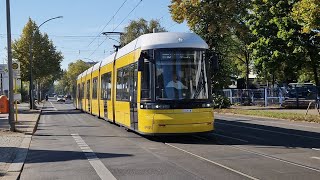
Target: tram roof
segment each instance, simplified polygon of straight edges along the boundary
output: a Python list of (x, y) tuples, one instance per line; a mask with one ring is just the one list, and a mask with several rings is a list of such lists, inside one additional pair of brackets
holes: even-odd
[[(142, 50), (152, 49), (171, 48), (189, 48), (208, 49), (207, 43), (200, 37), (196, 34), (192, 33), (172, 32), (161, 32), (159, 33), (154, 33), (146, 34), (142, 35), (125, 46), (118, 50), (118, 52), (115, 58), (115, 53), (105, 58), (101, 63), (97, 63), (94, 67), (93, 71), (105, 65), (110, 63), (119, 58), (135, 50), (140, 48)], [(93, 70), (89, 68), (89, 69), (83, 73), (78, 76), (78, 79), (86, 75), (89, 71), (90, 74)], [(101, 66), (96, 66), (98, 64)]]
[(102, 62), (103, 61), (101, 61), (97, 63), (93, 66), (92, 71), (92, 72), (99, 69)]

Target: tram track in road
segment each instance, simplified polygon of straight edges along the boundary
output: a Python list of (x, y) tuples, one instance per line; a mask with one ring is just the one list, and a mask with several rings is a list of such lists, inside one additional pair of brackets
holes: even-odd
[[(226, 146), (236, 150), (251, 154), (260, 157), (268, 159), (277, 162), (283, 163), (300, 168), (314, 172), (319, 173), (320, 173), (320, 169), (288, 160), (276, 157), (275, 156), (260, 152), (255, 151), (238, 145), (233, 145), (227, 144), (215, 139), (209, 138), (207, 136), (197, 135), (193, 135), (189, 137), (191, 137), (194, 139), (205, 141), (207, 141), (202, 144), (210, 144), (214, 141), (214, 144)], [(242, 176), (249, 179), (259, 179), (259, 177), (255, 177), (255, 175), (243, 171), (233, 167), (229, 165), (225, 165), (225, 163), (221, 163), (215, 160), (210, 159), (196, 153), (188, 150), (188, 149), (175, 145), (176, 140), (167, 140), (164, 138), (158, 138), (157, 142), (158, 141), (160, 141), (165, 145), (187, 154), (194, 157), (207, 162), (214, 165), (227, 170), (231, 172)], [(246, 142), (250, 142), (249, 141), (237, 138), (231, 137), (225, 135), (221, 135), (216, 133), (209, 133), (215, 136), (216, 136), (233, 140), (236, 140), (242, 143)], [(318, 157), (314, 157), (311, 159), (319, 160)], [(183, 139), (182, 142), (187, 144), (189, 142), (183, 142)], [(190, 143), (192, 144), (191, 140), (190, 138)]]
[[(246, 178), (249, 179), (254, 180), (258, 180), (260, 179), (255, 177), (240, 171), (230, 167), (217, 162), (204, 157), (197, 154), (191, 152), (182, 148), (176, 146), (171, 143), (167, 142), (165, 138), (161, 137), (156, 137), (151, 139), (161, 142), (165, 145), (174, 149), (182, 152), (192, 156), (196, 158), (214, 165), (224, 169), (228, 171), (236, 174)], [(198, 139), (200, 139), (208, 141), (208, 139), (200, 136), (192, 136), (190, 137), (195, 137)], [(174, 139), (173, 141), (175, 141)]]
[[(255, 141), (261, 144), (273, 144), (276, 142), (267, 134), (271, 133), (275, 137), (278, 135), (284, 135), (282, 136), (278, 136), (282, 138), (286, 137), (290, 138), (290, 144), (288, 141), (284, 142), (283, 146), (288, 147), (294, 148), (297, 147), (301, 147), (305, 149), (305, 150), (320, 151), (319, 146), (314, 143), (320, 140), (320, 138), (318, 134), (317, 133), (314, 137), (310, 135), (303, 135), (295, 133), (297, 130), (299, 133), (304, 132), (300, 130), (290, 129), (286, 129), (287, 132), (281, 132), (281, 129), (275, 130), (263, 129), (263, 128), (239, 125), (238, 124), (236, 125), (231, 123), (227, 123), (215, 122), (216, 124), (225, 126), (235, 128), (235, 130), (229, 130), (230, 128), (229, 127), (227, 132), (226, 130), (220, 130), (223, 129), (227, 129), (225, 128), (221, 128), (218, 130), (214, 132), (216, 132), (218, 136), (226, 136), (226, 138), (237, 140), (240, 136), (241, 137), (245, 138), (239, 140), (246, 143), (248, 142), (244, 142), (248, 140), (251, 142)], [(250, 132), (268, 132), (262, 137), (257, 136), (256, 133), (251, 133), (252, 135), (249, 133), (243, 133), (243, 131), (239, 131), (239, 127), (241, 129), (248, 129), (253, 130)], [(299, 143), (297, 139), (300, 139), (304, 141), (300, 143)], [(314, 134), (318, 132), (309, 132), (305, 131), (305, 132), (309, 133), (313, 133)], [(306, 143), (306, 142), (310, 142), (311, 143)], [(290, 132), (291, 130), (294, 132)], [(296, 137), (295, 138), (291, 138), (292, 137)], [(259, 125), (261, 124), (256, 124)], [(278, 128), (280, 127), (275, 127)], [(236, 136), (237, 138), (234, 137)]]
[(188, 154), (193, 156), (210, 163), (225, 169), (237, 174), (238, 174), (252, 180), (259, 180), (259, 179), (244, 173), (229, 167), (219, 163), (203, 157), (199, 155), (195, 154), (183, 149), (168, 143), (163, 143), (166, 145), (171, 147)]
[[(278, 161), (292, 165), (302, 168), (304, 168), (310, 170), (315, 171), (319, 173), (320, 173), (320, 169), (312, 167), (298, 163), (280, 158), (264, 153), (251, 150), (247, 148), (241, 147), (238, 145), (227, 145), (232, 148), (239, 150), (256, 155), (264, 157), (270, 159)], [(213, 134), (223, 137), (229, 138), (235, 140), (242, 142), (246, 141), (241, 139), (231, 137), (224, 135), (220, 135), (216, 133)], [(211, 141), (215, 140), (216, 139), (211, 139), (200, 136), (194, 135), (193, 137), (204, 140)], [(222, 145), (226, 145), (217, 141), (215, 141), (217, 144)], [(316, 159), (318, 158), (313, 158)], [(248, 140), (247, 142), (249, 142)]]
[[(310, 166), (298, 163), (296, 161), (292, 161), (273, 156), (267, 153), (258, 152), (242, 146), (245, 144), (250, 144), (256, 141), (261, 141), (261, 139), (254, 138), (253, 136), (240, 136), (240, 134), (232, 134), (235, 136), (229, 136), (229, 132), (224, 132), (216, 131), (216, 132), (205, 135), (182, 136), (184, 139), (176, 138), (158, 137), (153, 139), (159, 142), (172, 149), (172, 151), (180, 152), (184, 154), (191, 159), (195, 158), (208, 164), (212, 164), (214, 168), (215, 167), (219, 167), (219, 169), (223, 169), (230, 172), (230, 174), (236, 174), (244, 178), (251, 179), (259, 179), (265, 177), (260, 175), (261, 171), (257, 172), (244, 168), (240, 168), (237, 163), (233, 164), (223, 160), (223, 158), (219, 157), (215, 158), (213, 154), (204, 154), (201, 153), (203, 149), (201, 150), (197, 144), (202, 145), (208, 145), (212, 144), (221, 145), (240, 151), (260, 157), (265, 159), (269, 159), (269, 162), (280, 162), (273, 164), (280, 165), (284, 164), (291, 165), (288, 167), (293, 167), (293, 166), (301, 168), (308, 170), (307, 172), (312, 171), (320, 174), (320, 169), (315, 168), (314, 165)], [(162, 160), (167, 162), (167, 159), (162, 157), (162, 155), (157, 152), (154, 152), (144, 145), (140, 146), (145, 150)], [(231, 141), (241, 144), (241, 145), (229, 145), (231, 144), (224, 141)], [(137, 142), (126, 138), (123, 138), (134, 144), (138, 145)], [(190, 148), (195, 147), (199, 148), (196, 150), (190, 149), (189, 150), (189, 146), (183, 146), (186, 145), (195, 145), (190, 147)], [(88, 118), (86, 114), (78, 114), (84, 119)], [(319, 159), (315, 158), (311, 158), (315, 162), (319, 161)], [(123, 132), (114, 131), (121, 136)], [(270, 140), (264, 139), (265, 143), (270, 143)], [(193, 143), (197, 138), (198, 143)], [(185, 167), (183, 165), (179, 168), (183, 169)], [(230, 156), (234, 156), (234, 154), (230, 154)], [(317, 155), (310, 157), (318, 157)], [(285, 134), (291, 134), (290, 132)], [(170, 160), (168, 163), (172, 163)], [(201, 141), (199, 142), (199, 138)], [(314, 140), (313, 138), (310, 139)]]
[(241, 128), (250, 129), (259, 131), (263, 131), (265, 132), (279, 134), (283, 135), (292, 136), (303, 138), (306, 138), (316, 140), (320, 140), (320, 138), (316, 137), (306, 136), (297, 134), (282, 132), (276, 131), (265, 129), (255, 127), (251, 127), (238, 125), (225, 123), (220, 122), (216, 122), (214, 123), (227, 126), (231, 126)]

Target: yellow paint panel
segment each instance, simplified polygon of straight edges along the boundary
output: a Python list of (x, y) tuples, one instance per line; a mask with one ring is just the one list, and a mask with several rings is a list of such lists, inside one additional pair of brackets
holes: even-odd
[(105, 118), (104, 113), (104, 100), (100, 100), (99, 103), (100, 101), (100, 116), (101, 118)]
[[(181, 112), (183, 110), (172, 110), (170, 114), (170, 111), (166, 110), (146, 110), (140, 109), (138, 114), (139, 118), (139, 123), (138, 127), (140, 132), (147, 133), (177, 133), (200, 132), (204, 132), (213, 130), (213, 110), (208, 108), (209, 109), (193, 109), (194, 111), (189, 113)], [(171, 113), (176, 111), (180, 113)], [(163, 113), (167, 111), (169, 113)]]
[(98, 99), (92, 99), (91, 103), (92, 101), (91, 109), (92, 107), (92, 114), (99, 116), (99, 110)]
[(129, 102), (117, 101), (115, 103), (115, 108), (116, 114), (115, 119), (116, 117), (116, 122), (125, 126), (130, 127), (130, 106)]
[(117, 59), (116, 64), (116, 68), (124, 67), (125, 66), (134, 62), (135, 62), (135, 52), (132, 52), (128, 54), (121, 57), (122, 58)]
[(144, 110), (140, 109), (138, 115), (138, 131), (145, 133), (153, 133), (153, 125), (154, 113), (150, 113), (150, 111), (146, 110)]
[(113, 120), (113, 110), (112, 101), (110, 100), (107, 101), (108, 111), (108, 118), (109, 120)]

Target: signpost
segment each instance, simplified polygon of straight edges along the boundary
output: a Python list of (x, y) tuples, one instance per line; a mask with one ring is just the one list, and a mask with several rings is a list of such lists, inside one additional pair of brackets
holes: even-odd
[(18, 93), (17, 83), (17, 79), (21, 78), (20, 75), (20, 62), (13, 62), (12, 65), (14, 81), (14, 97), (15, 107), (15, 111), (16, 121), (18, 121), (18, 111), (17, 102), (20, 101), (21, 101), (21, 95), (22, 94)]

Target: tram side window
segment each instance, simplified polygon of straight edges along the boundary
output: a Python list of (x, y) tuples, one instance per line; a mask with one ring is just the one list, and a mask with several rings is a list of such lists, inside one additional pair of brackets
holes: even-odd
[(104, 100), (110, 100), (111, 98), (111, 73), (106, 73), (101, 76), (101, 98)]
[(93, 90), (92, 94), (92, 98), (95, 99), (97, 99), (97, 93), (98, 79), (96, 76), (95, 79), (94, 77), (92, 82), (93, 84), (93, 89), (91, 90)]
[(137, 63), (134, 63), (130, 65), (129, 68), (130, 79), (129, 82), (129, 94), (131, 98), (128, 99), (132, 102), (137, 102), (137, 97), (136, 92), (137, 86), (136, 88), (137, 84)]
[(122, 98), (122, 89), (123, 91), (122, 87), (123, 89), (122, 83), (123, 69), (121, 68), (119, 69), (118, 69), (117, 73), (117, 77), (116, 92), (116, 100), (120, 101)]
[(141, 82), (142, 80), (141, 84), (142, 88), (141, 86), (141, 99), (146, 100), (150, 100), (151, 98), (151, 92), (150, 88), (151, 84), (150, 73), (150, 67), (151, 63), (150, 62), (146, 62), (144, 65), (144, 70), (140, 73), (143, 75), (141, 75), (142, 77)]
[(81, 88), (81, 93), (80, 98), (83, 99), (84, 97), (85, 83), (82, 83)]
[(89, 99), (90, 99), (90, 80), (88, 80), (87, 83), (87, 89), (86, 87), (87, 91), (86, 90), (87, 94), (86, 92), (86, 98)]
[(129, 70), (130, 66), (130, 65), (123, 68), (123, 72), (122, 81), (123, 81), (122, 86), (123, 84), (122, 89), (122, 101), (128, 101), (129, 99), (129, 89), (130, 77)]
[(77, 84), (76, 95), (77, 98), (81, 97), (80, 96), (80, 84)]
[(111, 72), (109, 73), (107, 73), (107, 99), (110, 100), (111, 100), (111, 91), (112, 87), (111, 80)]

